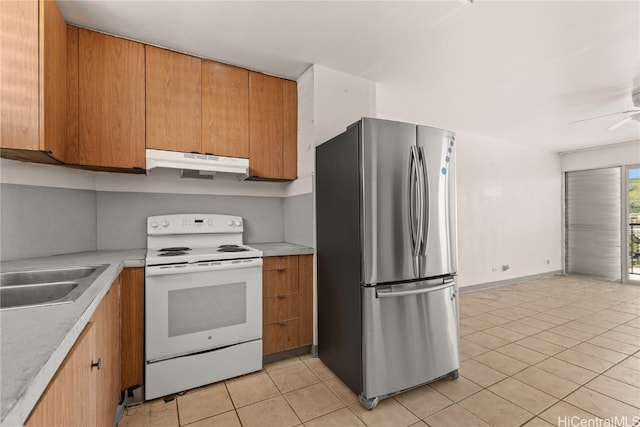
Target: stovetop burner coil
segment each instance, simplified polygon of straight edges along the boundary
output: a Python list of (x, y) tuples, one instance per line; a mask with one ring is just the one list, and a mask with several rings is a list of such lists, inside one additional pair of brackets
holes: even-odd
[(166, 257), (173, 256), (177, 256), (186, 255), (189, 253), (185, 251), (181, 251), (175, 250), (177, 251), (169, 251), (163, 252), (158, 254), (158, 256), (168, 256)]
[(219, 247), (218, 252), (239, 252), (248, 251), (249, 249), (235, 245), (224, 245)]
[(168, 252), (185, 251), (189, 251), (192, 249), (188, 247), (169, 247), (167, 248), (162, 248), (157, 251), (162, 252)]

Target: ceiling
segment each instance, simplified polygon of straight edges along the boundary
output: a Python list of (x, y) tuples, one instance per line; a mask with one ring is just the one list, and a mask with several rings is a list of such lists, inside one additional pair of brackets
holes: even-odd
[(499, 139), (561, 151), (640, 140), (640, 122), (632, 121), (614, 130), (605, 129), (626, 116), (620, 114), (569, 124), (584, 119), (633, 109), (632, 92), (640, 89), (640, 1), (499, 1), (477, 0), (472, 3), (454, 0), (446, 1), (133, 1), (57, 0), (67, 22), (84, 27), (296, 80), (312, 64), (318, 64), (377, 82), (378, 110), (380, 114)]

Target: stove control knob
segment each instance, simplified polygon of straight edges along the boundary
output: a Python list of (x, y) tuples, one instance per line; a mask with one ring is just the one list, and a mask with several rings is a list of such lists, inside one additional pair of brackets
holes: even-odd
[(169, 224), (170, 224), (168, 220), (164, 220), (161, 222), (161, 226), (165, 228), (169, 226)]
[(152, 228), (158, 228), (159, 226), (159, 224), (157, 220), (153, 220), (150, 225), (151, 225)]
[(228, 226), (233, 226), (233, 220), (229, 219), (227, 223)]
[(235, 220), (235, 224), (236, 226), (240, 226), (241, 225), (241, 221), (239, 220)]

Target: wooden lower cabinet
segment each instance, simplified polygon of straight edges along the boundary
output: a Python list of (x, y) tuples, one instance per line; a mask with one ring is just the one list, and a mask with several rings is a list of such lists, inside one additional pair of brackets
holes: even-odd
[(312, 344), (313, 336), (313, 255), (308, 255), (294, 256), (265, 257), (263, 267), (263, 355), (267, 355), (297, 348)]
[[(78, 339), (46, 390), (25, 424), (29, 427), (69, 426), (73, 425), (84, 426), (94, 425), (97, 419), (96, 400), (96, 374), (91, 367), (93, 361), (96, 337), (96, 330), (94, 322), (89, 322)], [(90, 400), (88, 396), (94, 396)]]
[(125, 268), (122, 273), (121, 324), (121, 391), (143, 385), (144, 365), (144, 267)]
[(97, 372), (97, 383), (96, 387), (97, 403), (97, 415), (96, 426), (112, 426), (114, 421), (116, 408), (120, 400), (120, 372), (121, 368), (120, 345), (120, 303), (121, 277), (118, 277), (105, 297), (98, 307), (92, 319), (96, 326), (96, 344), (94, 360), (100, 360), (102, 365)]
[(112, 427), (115, 419), (116, 410), (120, 397), (120, 277), (118, 277), (101, 303), (53, 378), (26, 422), (26, 426), (81, 426)]
[(266, 355), (299, 347), (298, 333), (299, 325), (299, 319), (293, 319), (286, 321), (282, 321), (272, 324), (263, 326), (263, 354)]

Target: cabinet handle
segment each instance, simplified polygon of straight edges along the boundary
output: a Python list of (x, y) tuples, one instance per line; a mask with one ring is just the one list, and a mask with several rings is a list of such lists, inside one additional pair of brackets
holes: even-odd
[(92, 362), (91, 365), (91, 369), (92, 371), (94, 367), (97, 367), (98, 370), (100, 370), (102, 366), (102, 361), (100, 357), (97, 362)]
[(286, 271), (286, 269), (282, 268), (278, 269), (277, 270), (278, 273), (282, 273)]
[(277, 295), (277, 299), (280, 299), (281, 300), (286, 298), (286, 296), (284, 295)]
[(287, 322), (281, 321), (277, 323), (279, 326), (286, 326)]

